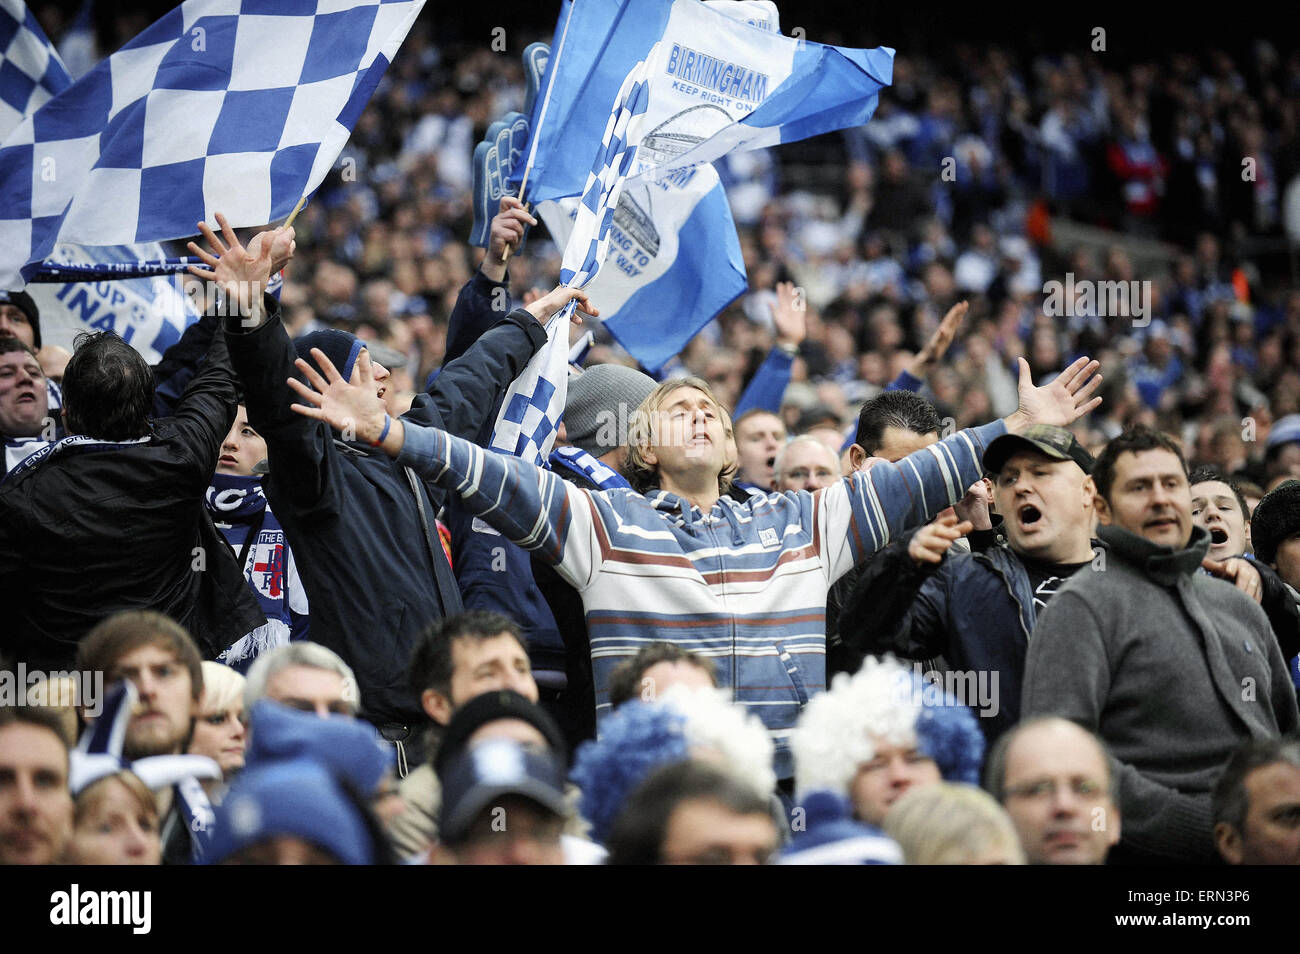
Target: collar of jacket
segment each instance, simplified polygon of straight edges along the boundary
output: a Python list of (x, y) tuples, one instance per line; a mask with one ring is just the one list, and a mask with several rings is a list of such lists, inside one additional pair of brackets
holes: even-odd
[(719, 517), (730, 525), (733, 545), (740, 546), (745, 540), (734, 508), (744, 506), (726, 495), (721, 495), (708, 515), (685, 498), (668, 491), (652, 489), (645, 495), (656, 511), (673, 520), (674, 524), (690, 533), (694, 534), (708, 522), (706, 518)]
[(1115, 526), (1101, 526), (1098, 530), (1099, 539), (1105, 544), (1112, 555), (1139, 568), (1153, 581), (1163, 586), (1175, 586), (1180, 577), (1189, 576), (1198, 570), (1208, 551), (1211, 538), (1209, 532), (1201, 527), (1194, 527), (1187, 547), (1180, 549), (1155, 544), (1141, 536)]

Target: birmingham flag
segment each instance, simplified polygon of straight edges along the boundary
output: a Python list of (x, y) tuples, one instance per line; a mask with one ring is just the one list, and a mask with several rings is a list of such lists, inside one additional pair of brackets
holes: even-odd
[(16, 288), (59, 242), (104, 246), (192, 236), (196, 222), (222, 210), (234, 227), (259, 226), (283, 219), (324, 180), (389, 62), (423, 6), (423, 0), (187, 0), (18, 125), (0, 149), (0, 288)]
[(848, 50), (780, 36), (777, 7), (764, 0), (645, 0), (566, 5), (555, 28), (551, 69), (533, 112), (527, 189), (553, 234), (564, 241), (584, 170), (562, 143), (594, 136), (592, 111), (585, 107), (623, 77), (628, 63), (645, 58), (653, 96), (635, 172), (624, 190), (615, 219), (611, 263), (588, 289), (601, 308), (603, 324), (648, 371), (658, 372), (703, 326), (746, 289), (747, 280), (728, 200), (709, 161), (733, 149), (761, 147), (863, 122), (875, 108), (878, 91), (892, 76), (892, 50)]
[[(617, 86), (633, 65), (645, 59), (654, 98), (639, 162), (642, 176), (662, 176), (677, 168), (715, 159), (730, 151), (769, 146), (865, 123), (877, 107), (879, 90), (891, 82), (894, 51), (886, 46), (870, 50), (824, 45), (779, 34), (770, 3), (703, 3), (696, 0), (608, 0), (598, 3), (565, 2), (554, 34), (550, 72), (531, 119), (534, 136), (528, 164), (528, 199), (537, 202), (580, 193), (587, 169), (568, 144), (597, 139), (602, 118), (592, 107)], [(581, 63), (577, 70), (566, 63), (566, 50)], [(651, 48), (660, 45), (652, 62)]]
[(21, 0), (0, 0), (0, 143), (28, 114), (73, 84), (71, 76), (33, 15)]
[[(626, 76), (600, 139), (601, 146), (590, 168), (562, 260), (561, 285), (584, 288), (598, 272), (607, 255), (616, 208), (640, 141), (649, 97), (644, 63), (638, 63)], [(505, 395), (494, 429), (490, 447), (545, 467), (567, 399), (570, 318), (577, 305), (572, 301), (553, 318), (547, 329), (548, 341), (530, 361)]]

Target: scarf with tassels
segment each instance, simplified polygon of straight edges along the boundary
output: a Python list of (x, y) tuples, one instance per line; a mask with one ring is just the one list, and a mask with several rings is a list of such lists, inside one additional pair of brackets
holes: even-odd
[(267, 623), (238, 640), (218, 658), (222, 662), (244, 673), (256, 657), (305, 634), (308, 604), (297, 575), (282, 527), (267, 503), (259, 477), (216, 473), (204, 498), (217, 528), (231, 546), (240, 562), (243, 572), (267, 619)]

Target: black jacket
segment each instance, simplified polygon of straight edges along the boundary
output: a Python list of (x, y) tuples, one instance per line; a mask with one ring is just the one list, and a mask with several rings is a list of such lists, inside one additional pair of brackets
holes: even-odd
[(922, 660), (942, 655), (953, 671), (998, 673), (997, 709), (980, 714), (979, 724), (990, 742), (1018, 721), (1026, 655), (1036, 615), (1029, 575), (1018, 555), (1009, 546), (997, 545), (985, 550), (946, 556), (941, 564), (919, 567), (906, 555), (906, 539), (900, 539), (901, 546), (892, 560), (872, 561), (872, 572), (864, 576), (845, 602), (838, 630), (846, 648), (868, 654), (893, 653), (905, 659)]
[[(227, 320), (232, 359), (244, 385), (249, 421), (267, 443), (270, 472), (263, 483), (268, 500), (284, 529), (312, 607), (312, 639), (337, 652), (356, 672), (365, 716), (377, 723), (394, 722), (413, 727), (426, 721), (407, 676), (411, 657), (422, 630), (445, 615), (461, 612), (460, 598), (433, 524), (442, 496), (438, 489), (416, 478), (421, 503), (434, 538), (426, 538), (408, 471), (366, 444), (336, 441), (327, 425), (298, 415), (289, 405), (298, 401), (285, 380), (296, 375), (294, 348), (280, 320), (278, 303), (267, 297), (268, 320), (258, 328), (244, 332), (237, 317)], [(444, 367), (428, 393), (418, 395), (403, 420), (473, 438), (497, 399), (546, 339), (544, 329), (522, 309), (496, 324), (460, 359)]]
[(207, 659), (266, 621), (232, 554), (204, 507), (204, 495), (236, 411), (236, 389), (223, 334), (214, 336), (205, 368), (188, 383), (172, 417), (152, 421), (149, 440), (139, 443), (70, 445), (32, 467), (18, 469), (0, 484), (0, 602), (7, 616), (0, 651), (35, 668), (61, 670), (71, 666), (79, 639), (105, 616), (123, 609), (154, 609), (175, 618), (192, 634)]

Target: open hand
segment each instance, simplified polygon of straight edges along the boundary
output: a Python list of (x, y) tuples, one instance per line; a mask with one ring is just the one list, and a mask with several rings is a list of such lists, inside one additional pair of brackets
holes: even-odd
[(1042, 387), (1034, 387), (1029, 363), (1023, 358), (1018, 359), (1019, 371), (1019, 409), (1006, 419), (1007, 431), (1018, 434), (1031, 425), (1042, 424), (1066, 427), (1101, 404), (1101, 397), (1090, 397), (1102, 383), (1102, 376), (1096, 373), (1100, 363), (1085, 356), (1077, 359), (1050, 383)]
[(375, 443), (384, 429), (387, 412), (384, 402), (378, 397), (368, 350), (362, 349), (356, 361), (350, 382), (344, 381), (336, 368), (322, 350), (313, 348), (311, 354), (323, 373), (319, 373), (304, 359), (297, 359), (295, 364), (311, 384), (311, 389), (295, 378), (288, 378), (288, 386), (309, 404), (291, 404), (292, 410), (307, 417), (325, 422), (342, 433), (344, 439)]
[(187, 248), (207, 266), (189, 266), (188, 272), (201, 280), (216, 282), (230, 302), (238, 308), (237, 314), (246, 316), (255, 315), (260, 308), (262, 294), (272, 273), (287, 264), (295, 248), (293, 229), (278, 228), (264, 231), (255, 236), (247, 248), (242, 245), (223, 214), (217, 212), (216, 219), (221, 231), (219, 238), (206, 222), (198, 222), (197, 228), (209, 247), (205, 249), (190, 241)]
[(806, 338), (806, 304), (792, 282), (781, 282), (776, 285), (776, 301), (770, 307), (778, 343), (799, 346)]

